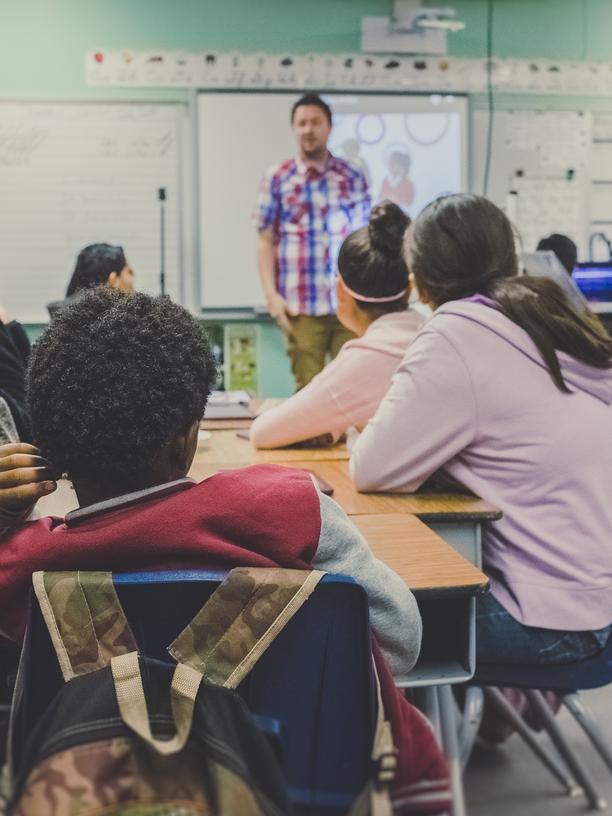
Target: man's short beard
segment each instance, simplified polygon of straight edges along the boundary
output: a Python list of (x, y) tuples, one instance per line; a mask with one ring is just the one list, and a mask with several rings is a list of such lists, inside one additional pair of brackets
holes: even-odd
[(302, 146), (302, 151), (304, 156), (309, 159), (317, 159), (324, 158), (327, 154), (327, 145), (323, 145), (323, 146), (311, 149)]

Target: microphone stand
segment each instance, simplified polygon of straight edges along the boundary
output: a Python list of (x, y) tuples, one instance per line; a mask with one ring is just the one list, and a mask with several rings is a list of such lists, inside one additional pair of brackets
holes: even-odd
[(166, 192), (166, 188), (158, 188), (158, 198), (160, 205), (160, 287), (161, 295), (165, 295), (165, 212)]

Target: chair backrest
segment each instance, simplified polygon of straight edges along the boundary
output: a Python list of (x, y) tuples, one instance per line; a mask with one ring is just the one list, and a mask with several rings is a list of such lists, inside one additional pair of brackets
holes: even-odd
[[(280, 722), (281, 759), (293, 803), (311, 808), (346, 809), (371, 775), (370, 755), (375, 723), (375, 707), (367, 597), (361, 587), (344, 576), (325, 576), (309, 599), (270, 646), (238, 689), (254, 715)], [(114, 576), (116, 590), (143, 655), (172, 663), (166, 648), (206, 601), (225, 576), (222, 572), (181, 571), (171, 572), (118, 574)], [(37, 603), (33, 598), (24, 650), (20, 700), (16, 700), (17, 712), (12, 744), (16, 771), (26, 738), (63, 682), (55, 654)]]

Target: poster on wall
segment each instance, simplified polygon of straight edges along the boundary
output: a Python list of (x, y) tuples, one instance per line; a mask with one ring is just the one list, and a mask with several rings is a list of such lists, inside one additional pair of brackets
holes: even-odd
[(258, 394), (258, 367), (260, 327), (256, 325), (240, 324), (230, 324), (225, 327), (225, 390), (230, 391), (245, 391), (251, 394)]

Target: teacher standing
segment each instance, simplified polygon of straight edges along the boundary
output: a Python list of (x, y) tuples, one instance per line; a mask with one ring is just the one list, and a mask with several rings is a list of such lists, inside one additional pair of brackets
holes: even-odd
[(317, 94), (306, 94), (293, 105), (290, 119), (298, 150), (297, 155), (267, 171), (261, 186), (256, 209), (258, 267), (269, 312), (287, 336), (289, 355), (298, 390), (303, 387), (324, 367), (327, 354), (334, 358), (344, 343), (354, 336), (337, 320), (335, 286), (336, 262), (340, 245), (348, 234), (367, 224), (370, 207), (370, 198), (365, 177), (360, 169), (331, 154), (326, 146), (333, 125), (330, 107)]

